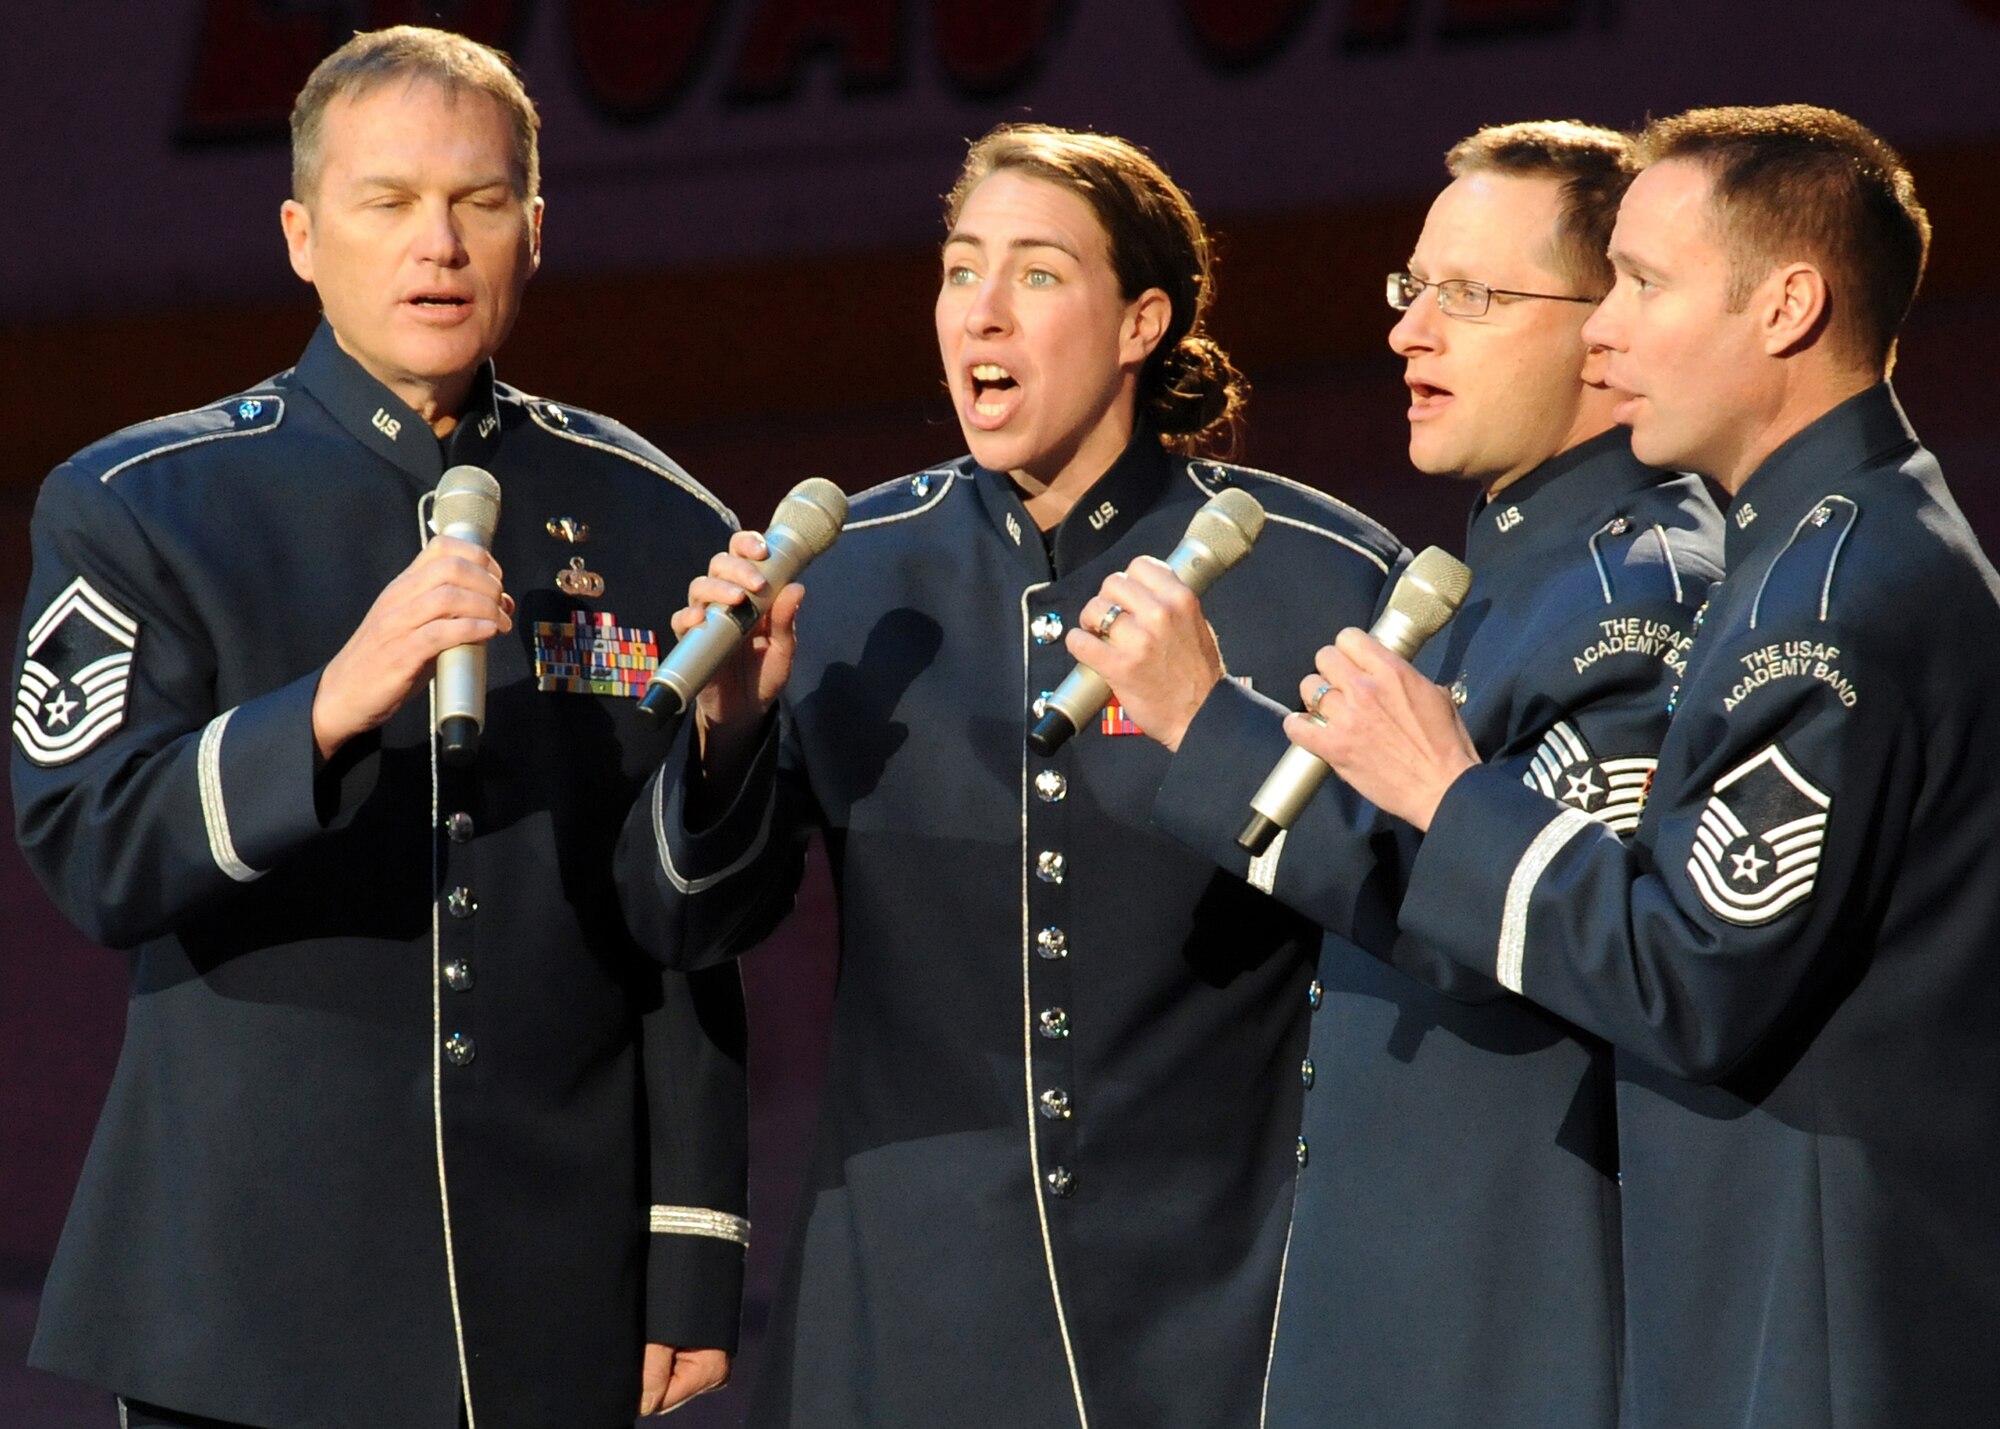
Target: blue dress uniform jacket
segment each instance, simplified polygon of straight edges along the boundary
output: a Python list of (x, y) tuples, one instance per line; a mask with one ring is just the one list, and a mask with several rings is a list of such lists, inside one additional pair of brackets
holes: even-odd
[[(733, 970), (691, 985), (638, 947), (620, 916), (611, 859), (624, 814), (665, 749), (626, 698), (589, 691), (592, 642), (664, 623), (733, 520), (659, 452), (611, 422), (479, 380), (461, 426), (444, 442), (320, 330), (296, 368), (227, 401), (121, 432), (58, 467), (41, 490), (12, 728), (18, 829), (27, 857), (62, 909), (94, 938), (135, 951), (125, 1044), (45, 1293), (32, 1364), (178, 1410), (264, 1426), (451, 1426), (464, 1396), (476, 1428), (610, 1425), (633, 1415), (644, 1339), (693, 1347), (734, 1345), (745, 1225), (741, 995)], [(515, 632), (490, 642), (488, 721), (475, 767), (436, 766), (424, 694), (316, 771), (310, 709), (321, 669), (423, 542), (418, 506), (446, 465), (484, 465), (504, 488), (495, 552), (519, 605)], [(574, 562), (605, 580), (601, 595), (563, 594), (554, 579)]]
[(2000, 1217), (1993, 1202), (2000, 1152), (2000, 687), (2000, 584), (1886, 385), (1849, 399), (1781, 447), (1743, 485), (1728, 515), (1726, 580), (1711, 591), (1638, 833), (1629, 847), (1493, 769), (1470, 770), (1449, 790), (1415, 864), (1403, 925), (1617, 1046), (1631, 1424), (1649, 1429), (1705, 1425), (1911, 1429), (1991, 1423), (2000, 1397)]
[(823, 828), (841, 904), (841, 967), (818, 1147), (752, 1407), (753, 1424), (807, 1426), (1221, 1426), (1255, 1421), (1291, 1193), (1313, 927), (1146, 826), (1167, 753), (1110, 711), (1046, 760), (1027, 751), (1034, 702), (1073, 667), (1060, 637), (1110, 572), (1174, 549), (1194, 512), (1225, 482), (1255, 494), (1271, 515), (1259, 545), (1206, 600), (1232, 672), (1280, 688), (1320, 642), (1370, 610), (1401, 549), (1387, 534), (1329, 498), (1261, 473), (1171, 457), (1143, 430), (1044, 544), (1008, 479), (964, 460), (862, 494), (840, 541), (807, 575), (796, 667), (758, 768), (730, 811), (694, 836), (682, 817), (684, 782), (665, 773), (631, 823), (622, 854), (655, 874), (666, 941), (706, 957), (737, 952), (788, 905), (808, 828)]
[[(1604, 1043), (1393, 929), (1417, 836), (1332, 781), (1252, 876), (1327, 927), (1314, 992), (1300, 1178), (1266, 1408), (1271, 1426), (1338, 1424), (1537, 1429), (1607, 1429), (1617, 1421), (1622, 1298), (1611, 1051)], [(1634, 829), (1690, 640), (1693, 610), (1721, 569), (1722, 521), (1697, 478), (1667, 476), (1636, 463), (1621, 429), (1562, 453), (1473, 509), (1465, 549), (1474, 580), (1458, 614), (1417, 656), (1419, 670), (1450, 689), (1481, 755), (1621, 835)], [(1258, 784), (1287, 747), (1278, 705), (1220, 686), (1186, 734), (1157, 800), (1156, 821), (1227, 868), (1245, 865), (1234, 839)]]

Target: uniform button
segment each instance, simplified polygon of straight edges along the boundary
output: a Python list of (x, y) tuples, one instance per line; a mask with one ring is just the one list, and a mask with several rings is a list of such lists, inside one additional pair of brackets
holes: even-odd
[(542, 409), (547, 419), (558, 426), (566, 429), (569, 424), (567, 414), (556, 404), (552, 402), (544, 402)]
[(474, 976), (470, 963), (463, 959), (456, 959), (444, 965), (444, 977), (447, 984), (452, 990), (462, 992), (470, 990), (474, 984)]
[(1062, 853), (1044, 850), (1037, 855), (1037, 875), (1042, 881), (1054, 884), (1062, 884), (1066, 870), (1066, 859)]
[(1312, 1059), (1308, 1057), (1301, 1062), (1301, 1079), (1303, 1086), (1307, 1089), (1311, 1089), (1315, 1079), (1315, 1067)]
[(1302, 1169), (1308, 1165), (1308, 1144), (1306, 1138), (1302, 1135), (1297, 1138), (1295, 1155), (1297, 1164)]
[(1066, 1167), (1056, 1166), (1046, 1173), (1045, 1182), (1049, 1193), (1053, 1198), (1066, 1199), (1073, 1194), (1075, 1187), (1075, 1177)]
[(1065, 776), (1054, 770), (1045, 769), (1036, 775), (1035, 788), (1038, 795), (1044, 802), (1054, 803), (1059, 802), (1066, 796), (1067, 784)]
[(445, 825), (448, 836), (452, 842), (462, 844), (469, 842), (474, 835), (475, 825), (471, 815), (462, 811), (449, 814)]
[(1071, 1113), (1069, 1094), (1060, 1088), (1050, 1088), (1041, 1094), (1039, 1100), (1039, 1109), (1042, 1116), (1052, 1120), (1068, 1119)]
[(473, 1038), (461, 1032), (454, 1032), (446, 1038), (444, 1048), (447, 1058), (453, 1065), (462, 1067), (472, 1063), (476, 1054)]
[(1821, 505), (1812, 514), (1809, 521), (1816, 527), (1823, 527), (1830, 521), (1832, 513), (1829, 506)]
[(912, 477), (909, 484), (911, 493), (920, 498), (928, 494), (931, 486), (931, 479), (928, 473), (921, 473)]
[(1465, 676), (1461, 675), (1452, 682), (1449, 688), (1449, 694), (1454, 706), (1463, 706), (1470, 694)]
[(1058, 1006), (1043, 1010), (1039, 1015), (1039, 1026), (1041, 1035), (1050, 1039), (1063, 1039), (1069, 1035), (1069, 1020), (1066, 1011)]
[(477, 902), (470, 889), (462, 885), (452, 889), (446, 896), (446, 907), (451, 916), (458, 919), (466, 919), (471, 917), (477, 909)]
[(1036, 951), (1043, 960), (1058, 960), (1066, 958), (1068, 952), (1066, 935), (1061, 928), (1050, 926), (1039, 931), (1036, 936)]
[(1031, 712), (1038, 720), (1046, 711), (1047, 703), (1054, 691), (1045, 689), (1031, 704)]
[(1315, 1011), (1319, 1009), (1323, 1001), (1324, 990), (1321, 981), (1316, 978), (1308, 985), (1307, 998), (1309, 1007)]
[(1047, 612), (1034, 618), (1031, 622), (1030, 631), (1036, 644), (1045, 646), (1054, 642), (1060, 638), (1063, 630), (1063, 620), (1059, 613)]
[(1626, 518), (1622, 516), (1613, 519), (1606, 528), (1608, 533), (1613, 536), (1623, 536), (1630, 528), (1632, 523)]

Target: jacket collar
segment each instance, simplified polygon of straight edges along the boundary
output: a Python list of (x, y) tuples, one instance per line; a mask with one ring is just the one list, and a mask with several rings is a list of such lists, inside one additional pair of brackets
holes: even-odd
[(1467, 562), (1475, 572), (1520, 561), (1526, 554), (1554, 549), (1599, 528), (1629, 498), (1660, 484), (1663, 474), (1638, 462), (1631, 454), (1629, 432), (1619, 426), (1553, 456), (1506, 487), (1495, 498), (1477, 497), (1469, 519), (1466, 545)]
[(329, 324), (322, 321), (295, 369), (297, 379), (344, 429), (364, 446), (426, 486), (433, 486), (447, 466), (464, 463), (486, 465), (497, 442), (501, 426), (491, 360), (481, 364), (459, 424), (441, 443), (418, 414), (341, 348)]
[[(1122, 454), (1077, 501), (1057, 527), (1053, 547), (1054, 575), (1059, 578), (1093, 561), (1116, 544), (1139, 518), (1154, 506), (1171, 473), (1171, 459), (1150, 424), (1141, 419)], [(973, 473), (987, 515), (1009, 544), (1020, 549), (1040, 578), (1048, 579), (1048, 563), (1042, 541), (1011, 477), (974, 464)]]
[(1914, 450), (1918, 441), (1888, 382), (1880, 383), (1838, 404), (1776, 449), (1747, 479), (1728, 508), (1725, 537), (1725, 568), (1734, 572), (1742, 560), (1770, 542), (1788, 540), (1801, 520), (1839, 480), (1860, 467), (1876, 465), (1899, 451)]

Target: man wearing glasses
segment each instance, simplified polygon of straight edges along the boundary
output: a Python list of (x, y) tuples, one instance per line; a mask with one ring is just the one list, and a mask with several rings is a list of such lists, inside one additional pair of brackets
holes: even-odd
[[(1318, 975), (1294, 1221), (1267, 1391), (1267, 1424), (1482, 1424), (1495, 1429), (1602, 1429), (1616, 1422), (1621, 1328), (1617, 1163), (1605, 1045), (1395, 930), (1416, 836), (1333, 781), (1255, 865), (1235, 844), (1253, 793), (1287, 746), (1279, 706), (1226, 680), (1193, 598), (1146, 569), (1108, 580), (1103, 597), (1125, 607), (1120, 629), (1152, 637), (1087, 653), (1139, 726), (1178, 751), (1154, 809), (1155, 822), (1325, 926)], [(1450, 691), (1480, 752), (1524, 781), (1623, 835), (1635, 826), (1698, 604), (1719, 569), (1721, 521), (1699, 481), (1651, 470), (1634, 459), (1581, 328), (1613, 279), (1605, 247), (1629, 173), (1623, 136), (1571, 123), (1527, 123), (1482, 130), (1449, 152), (1451, 182), (1433, 204), (1408, 269), (1388, 278), (1392, 348), (1405, 359), (1413, 465), (1479, 483), (1466, 540), (1474, 583), (1456, 618), (1421, 652), (1418, 669)]]

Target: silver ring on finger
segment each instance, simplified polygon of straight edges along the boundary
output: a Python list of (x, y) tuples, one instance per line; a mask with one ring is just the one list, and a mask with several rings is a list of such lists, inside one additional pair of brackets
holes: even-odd
[(1321, 703), (1331, 689), (1330, 683), (1322, 681), (1307, 702), (1305, 707), (1307, 712), (1315, 719), (1324, 722), (1324, 717), (1321, 711)]
[(1107, 639), (1112, 628), (1119, 617), (1126, 613), (1121, 605), (1114, 603), (1109, 606), (1095, 626), (1095, 633), (1101, 639)]

